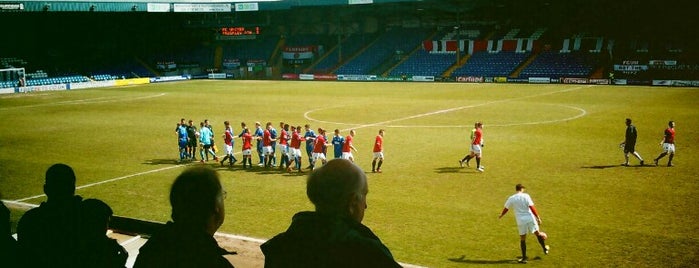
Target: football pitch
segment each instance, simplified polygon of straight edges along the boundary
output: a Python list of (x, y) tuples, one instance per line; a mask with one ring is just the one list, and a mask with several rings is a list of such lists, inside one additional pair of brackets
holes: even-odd
[[(399, 262), (432, 267), (498, 266), (513, 264), (520, 254), (518, 231), (512, 213), (497, 219), (505, 201), (518, 182), (526, 185), (542, 218), (541, 229), (548, 234), (552, 252), (545, 257), (532, 236), (528, 238), (529, 265), (544, 267), (690, 267), (699, 264), (699, 209), (699, 175), (699, 89), (633, 86), (351, 82), (223, 81), (199, 80), (110, 88), (0, 95), (0, 189), (2, 199), (37, 204), (45, 200), (42, 190), (44, 171), (53, 163), (62, 162), (73, 166), (79, 181), (77, 193), (85, 198), (99, 198), (110, 204), (116, 215), (162, 222), (169, 220), (170, 208), (168, 198), (170, 183), (188, 165), (179, 165), (175, 126), (180, 118), (193, 119), (197, 124), (207, 118), (212, 123), (218, 146), (222, 151), (223, 122), (229, 120), (237, 134), (241, 123), (272, 122), (276, 128), (281, 121), (294, 125), (310, 124), (312, 128), (341, 129), (343, 136), (355, 128), (356, 163), (366, 171), (369, 181), (368, 207), (364, 221), (385, 243)], [(266, 239), (286, 230), (295, 212), (314, 209), (305, 194), (306, 172), (299, 174), (258, 167), (244, 171), (238, 163), (232, 169), (211, 161), (206, 164), (218, 169), (226, 192), (226, 219), (219, 232)], [(485, 144), (482, 163), (486, 172), (478, 172), (474, 166), (460, 168), (458, 161), (468, 153), (468, 140), (475, 121), (483, 121)], [(632, 157), (630, 167), (619, 166), (625, 160), (619, 144), (624, 138), (624, 118), (632, 118), (639, 132), (637, 147), (647, 166), (638, 166), (638, 160)], [(675, 167), (666, 167), (667, 156), (656, 167), (652, 161), (663, 149), (658, 145), (669, 120), (677, 122)], [(383, 173), (371, 173), (372, 146), (379, 129), (386, 129)], [(234, 150), (240, 160), (241, 141), (237, 139)], [(13, 210), (13, 221), (20, 216)]]

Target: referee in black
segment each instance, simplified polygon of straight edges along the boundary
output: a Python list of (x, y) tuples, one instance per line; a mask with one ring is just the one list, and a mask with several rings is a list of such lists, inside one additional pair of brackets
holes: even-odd
[(626, 118), (626, 127), (627, 125), (625, 136), (625, 140), (619, 146), (624, 148), (625, 161), (621, 166), (629, 166), (629, 153), (631, 153), (640, 160), (640, 165), (642, 166), (644, 165), (644, 161), (638, 152), (635, 151), (635, 146), (637, 138), (637, 132), (636, 127), (632, 124), (632, 120), (630, 118)]

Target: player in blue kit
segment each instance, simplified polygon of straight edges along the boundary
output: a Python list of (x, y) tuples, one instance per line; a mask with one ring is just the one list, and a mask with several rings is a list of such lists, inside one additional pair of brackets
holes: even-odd
[(255, 132), (252, 135), (253, 137), (256, 141), (256, 149), (258, 153), (259, 159), (258, 167), (259, 166), (264, 166), (265, 161), (264, 157), (263, 148), (263, 139), (264, 131), (261, 126), (261, 122), (256, 122), (255, 124), (256, 128)]
[[(188, 135), (186, 125), (183, 124), (185, 123), (178, 123), (177, 126), (177, 130), (178, 142), (179, 148), (180, 162), (182, 162), (188, 157), (187, 153)], [(184, 122), (184, 120), (181, 121)]]
[[(276, 167), (276, 148), (278, 135), (279, 135), (277, 130), (275, 129), (271, 123), (272, 122), (268, 122), (270, 135), (272, 140), (271, 144), (272, 148), (272, 151), (270, 156), (271, 158), (270, 163), (271, 167)], [(281, 125), (283, 126), (283, 122)]]
[(204, 122), (200, 122), (200, 143), (202, 144), (202, 148), (200, 151), (201, 162), (208, 161), (209, 159), (208, 155), (211, 154), (214, 160), (218, 162), (218, 159), (212, 148), (212, 141), (213, 135), (212, 130), (205, 126)]
[[(305, 139), (306, 143), (306, 149), (307, 155), (309, 159), (312, 159), (313, 149), (314, 149), (315, 139), (317, 136), (313, 130), (311, 128), (309, 124), (304, 125), (306, 131), (303, 137)], [(309, 169), (313, 167), (310, 165), (307, 167)]]
[(334, 158), (342, 158), (342, 153), (344, 142), (345, 141), (344, 137), (340, 135), (340, 131), (339, 129), (335, 129), (334, 131), (334, 135), (332, 139), (331, 144), (333, 145), (334, 151)]

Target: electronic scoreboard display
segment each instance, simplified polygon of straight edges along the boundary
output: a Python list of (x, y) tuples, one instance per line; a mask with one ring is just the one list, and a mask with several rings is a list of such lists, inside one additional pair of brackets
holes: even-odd
[(259, 26), (249, 27), (245, 27), (242, 26), (238, 27), (224, 27), (220, 28), (220, 34), (224, 36), (250, 36), (259, 35), (260, 33), (260, 28)]

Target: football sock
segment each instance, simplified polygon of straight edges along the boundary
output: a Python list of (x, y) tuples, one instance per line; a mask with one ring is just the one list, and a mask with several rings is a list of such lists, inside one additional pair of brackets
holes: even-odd
[(282, 155), (281, 159), (280, 163), (281, 161), (280, 167), (288, 166), (287, 158), (286, 155)]
[(470, 155), (467, 155), (460, 161), (464, 162), (468, 162), (470, 159), (471, 158)]
[(669, 165), (673, 164), (672, 163), (673, 157), (674, 159), (674, 154), (669, 154), (668, 166)]
[(656, 160), (660, 160), (661, 159), (667, 155), (668, 154), (664, 152), (660, 154), (656, 159)]
[(539, 243), (545, 251), (545, 245), (546, 247), (545, 241), (542, 237), (537, 235), (538, 236), (536, 236)]
[(527, 258), (526, 253), (527, 250), (526, 241), (522, 240), (520, 242), (520, 246), (522, 254), (522, 258), (525, 259)]
[(372, 171), (375, 171), (376, 161), (377, 160), (373, 160), (372, 163)]
[(478, 169), (480, 166), (481, 158), (480, 157), (476, 157), (477, 167)]
[(383, 162), (383, 160), (379, 160), (377, 167), (377, 170), (380, 170)]

